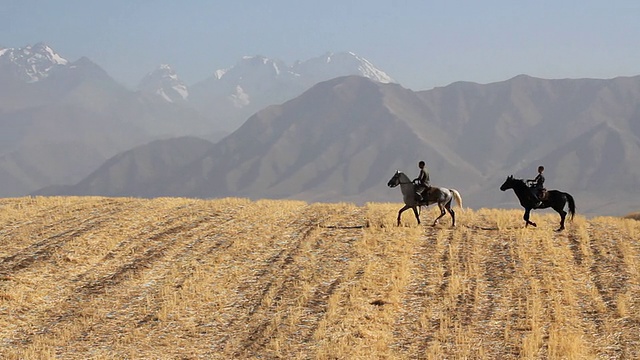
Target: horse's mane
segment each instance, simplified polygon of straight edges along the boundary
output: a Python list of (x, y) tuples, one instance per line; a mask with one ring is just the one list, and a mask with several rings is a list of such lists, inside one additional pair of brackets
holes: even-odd
[(511, 180), (514, 181), (520, 182), (526, 185), (526, 183), (524, 179), (520, 178), (516, 178), (512, 176), (511, 175)]

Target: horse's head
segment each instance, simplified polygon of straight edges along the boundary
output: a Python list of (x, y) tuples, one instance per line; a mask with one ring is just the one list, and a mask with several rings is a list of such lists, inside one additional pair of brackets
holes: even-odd
[(401, 171), (397, 170), (395, 174), (393, 176), (388, 182), (387, 185), (392, 188), (397, 186), (401, 184), (401, 177), (403, 174)]
[(501, 185), (500, 189), (501, 191), (505, 191), (509, 189), (512, 189), (516, 180), (514, 179), (513, 175), (509, 175), (511, 176), (508, 176), (505, 182)]
[(396, 172), (389, 181), (388, 180), (387, 186), (392, 188), (398, 186), (400, 182), (399, 180), (399, 176), (400, 172), (398, 169)]

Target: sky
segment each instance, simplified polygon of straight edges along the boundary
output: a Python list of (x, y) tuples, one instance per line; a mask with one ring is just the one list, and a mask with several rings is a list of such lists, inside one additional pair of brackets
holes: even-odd
[(385, 0), (267, 0), (102, 0), (0, 0), (0, 47), (22, 47), (43, 41), (70, 62), (86, 56), (124, 85), (135, 87), (143, 76), (163, 64), (169, 64), (186, 83), (191, 85), (212, 75), (215, 70), (231, 67), (245, 55), (261, 55), (291, 64), (297, 60), (306, 60), (330, 52), (350, 51), (367, 59), (402, 85), (413, 90), (426, 90), (460, 81), (470, 81), (484, 84), (506, 80), (521, 74), (548, 79), (567, 78), (605, 78), (640, 75), (640, 1), (542, 0), (535, 1)]

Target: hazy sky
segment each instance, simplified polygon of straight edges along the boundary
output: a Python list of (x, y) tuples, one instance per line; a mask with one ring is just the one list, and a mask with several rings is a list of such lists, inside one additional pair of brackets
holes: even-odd
[(424, 90), (462, 80), (486, 83), (505, 80), (520, 74), (546, 78), (608, 78), (619, 76), (640, 75), (640, 0), (507, 1), (345, 0), (306, 1), (302, 0), (176, 0), (172, 1), (154, 0), (0, 0), (0, 47), (21, 47), (43, 41), (71, 62), (86, 55), (124, 85), (133, 86), (147, 73), (163, 63), (169, 63), (183, 80), (191, 84), (210, 76), (215, 70), (232, 66), (244, 55), (262, 55), (283, 60), (288, 64), (322, 55), (326, 52), (353, 51), (386, 72), (404, 86), (416, 90)]

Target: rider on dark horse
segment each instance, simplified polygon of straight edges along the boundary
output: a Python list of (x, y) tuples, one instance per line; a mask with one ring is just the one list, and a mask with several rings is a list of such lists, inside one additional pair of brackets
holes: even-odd
[(412, 181), (415, 185), (416, 193), (416, 200), (419, 202), (424, 202), (425, 200), (422, 194), (426, 189), (427, 193), (430, 188), (430, 180), (429, 173), (425, 166), (425, 161), (419, 161), (418, 166), (421, 169), (417, 178)]
[(529, 186), (531, 190), (531, 195), (534, 202), (536, 208), (542, 205), (542, 202), (545, 198), (545, 194), (546, 190), (544, 186), (545, 177), (543, 175), (544, 170), (544, 166), (538, 166), (538, 175), (534, 179), (526, 180), (526, 181)]

